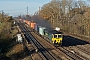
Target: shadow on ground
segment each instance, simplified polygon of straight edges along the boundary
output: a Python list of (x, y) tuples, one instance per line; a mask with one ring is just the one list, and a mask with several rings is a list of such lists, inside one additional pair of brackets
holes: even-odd
[(81, 40), (77, 38), (70, 36), (64, 35), (63, 39), (62, 46), (70, 46), (83, 45), (88, 44), (90, 43), (83, 40)]

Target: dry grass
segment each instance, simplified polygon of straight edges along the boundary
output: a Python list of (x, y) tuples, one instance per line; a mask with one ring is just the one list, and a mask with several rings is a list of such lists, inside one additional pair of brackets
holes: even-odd
[(9, 57), (14, 54), (20, 53), (20, 52), (24, 50), (24, 48), (22, 44), (18, 44), (16, 45), (13, 47), (12, 47), (10, 51), (6, 53), (6, 56)]

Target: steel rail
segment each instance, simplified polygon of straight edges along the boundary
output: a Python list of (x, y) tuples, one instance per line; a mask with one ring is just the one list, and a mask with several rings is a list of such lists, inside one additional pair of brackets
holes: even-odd
[[(25, 35), (26, 39), (27, 37), (35, 47), (35, 48), (39, 50), (39, 52), (43, 53), (42, 54), (46, 59), (47, 60), (55, 60), (54, 56), (53, 56), (40, 44), (31, 34), (27, 27), (23, 24), (21, 25), (24, 27), (21, 28), (20, 26), (21, 30), (25, 30), (23, 31), (22, 31)], [(25, 31), (26, 29), (26, 33)], [(43, 52), (43, 50), (44, 50), (44, 51)]]

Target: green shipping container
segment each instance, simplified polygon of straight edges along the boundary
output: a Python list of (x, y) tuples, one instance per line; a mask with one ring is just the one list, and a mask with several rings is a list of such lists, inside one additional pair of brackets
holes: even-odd
[(47, 28), (43, 27), (39, 27), (39, 34), (44, 35), (44, 30)]
[(52, 34), (50, 33), (49, 32), (48, 37), (51, 41), (52, 39)]
[(46, 28), (44, 31), (44, 34), (47, 38), (48, 36), (48, 32)]

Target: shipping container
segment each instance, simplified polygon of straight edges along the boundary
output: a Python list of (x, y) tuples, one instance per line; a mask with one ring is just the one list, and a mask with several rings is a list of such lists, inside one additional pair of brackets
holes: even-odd
[[(49, 33), (49, 31), (47, 29), (44, 30), (44, 35), (45, 35), (45, 37), (47, 37), (46, 40), (48, 40), (50, 43), (52, 42), (52, 34), (51, 33)], [(48, 38), (48, 39), (47, 38)]]
[(51, 41), (52, 39), (52, 33), (49, 32), (51, 31), (45, 30), (45, 34)]
[(40, 30), (41, 26), (38, 26), (38, 32), (40, 35)]
[(50, 33), (48, 33), (48, 37), (51, 41), (52, 39), (52, 34)]
[(31, 22), (29, 20), (25, 20), (26, 24), (30, 25)]
[(44, 30), (47, 28), (43, 27), (39, 27), (39, 34), (44, 35)]
[(25, 23), (25, 20), (22, 21)]
[(49, 33), (47, 29), (44, 30), (44, 34), (47, 38), (48, 37), (48, 33)]
[(39, 31), (39, 27), (38, 26), (40, 25), (36, 24), (35, 25), (35, 29), (38, 33)]
[(34, 29), (35, 29), (36, 22), (35, 24), (35, 22), (31, 22), (30, 27)]

